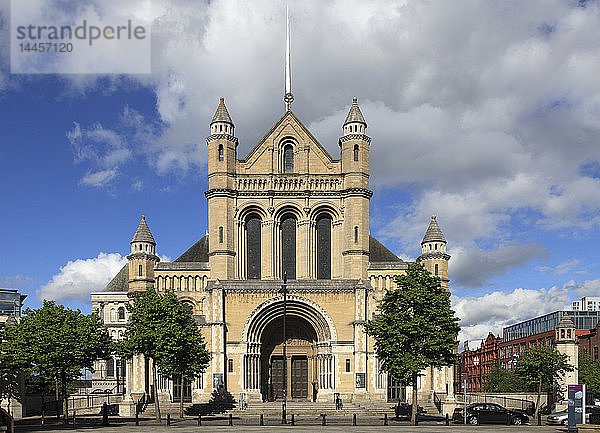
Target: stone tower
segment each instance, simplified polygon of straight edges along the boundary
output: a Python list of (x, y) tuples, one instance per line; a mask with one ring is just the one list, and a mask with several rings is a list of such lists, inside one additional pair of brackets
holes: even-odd
[(210, 125), (210, 135), (206, 138), (208, 149), (208, 177), (209, 187), (205, 194), (208, 200), (209, 242), (209, 261), (214, 278), (224, 280), (234, 278), (235, 270), (234, 221), (234, 197), (236, 166), (236, 159), (238, 140), (234, 135), (234, 126), (224, 102), (224, 98), (220, 98), (220, 102)]
[(129, 280), (128, 278), (129, 288), (128, 293), (132, 295), (137, 292), (143, 292), (148, 288), (154, 286), (154, 266), (160, 261), (159, 257), (155, 254), (156, 243), (150, 231), (143, 214), (141, 220), (131, 242), (131, 253), (127, 256), (129, 271)]
[(367, 279), (367, 269), (369, 261), (369, 203), (372, 193), (369, 189), (369, 151), (371, 138), (366, 135), (367, 125), (358, 104), (357, 98), (353, 98), (352, 104), (343, 126), (343, 135), (339, 140), (341, 151), (341, 170), (344, 177), (344, 224), (343, 273), (345, 278)]
[(421, 262), (424, 266), (432, 275), (440, 277), (443, 288), (448, 289), (449, 278), (448, 277), (448, 264), (450, 257), (446, 252), (446, 248), (447, 242), (437, 222), (436, 216), (432, 215), (431, 220), (425, 235), (421, 243), (422, 249), (422, 254), (417, 260)]
[(575, 327), (569, 316), (565, 314), (561, 319), (556, 329), (556, 335), (555, 339), (557, 352), (567, 355), (569, 364), (574, 367), (573, 371), (565, 373), (558, 382), (563, 395), (564, 395), (564, 403), (566, 403), (568, 399), (568, 391), (567, 386), (578, 384), (578, 345), (575, 331)]

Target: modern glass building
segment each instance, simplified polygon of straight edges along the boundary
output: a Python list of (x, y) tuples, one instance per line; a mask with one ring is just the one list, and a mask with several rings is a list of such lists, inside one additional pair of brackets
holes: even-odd
[(12, 289), (0, 288), (0, 323), (3, 323), (9, 316), (20, 317), (21, 315), (23, 302), (27, 295), (23, 295), (19, 293), (16, 289)]
[(600, 311), (574, 311), (567, 310), (563, 311), (558, 311), (541, 316), (508, 326), (503, 329), (503, 342), (510, 341), (555, 330), (559, 322), (564, 315), (568, 315), (574, 323), (576, 330), (589, 330), (595, 328), (600, 318)]

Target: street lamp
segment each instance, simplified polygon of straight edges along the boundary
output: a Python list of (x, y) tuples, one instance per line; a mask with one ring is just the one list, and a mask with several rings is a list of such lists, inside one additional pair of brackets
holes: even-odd
[(282, 414), (282, 424), (287, 424), (286, 415), (287, 393), (287, 370), (286, 347), (286, 325), (287, 303), (287, 273), (284, 271), (282, 288), (283, 298), (283, 391)]

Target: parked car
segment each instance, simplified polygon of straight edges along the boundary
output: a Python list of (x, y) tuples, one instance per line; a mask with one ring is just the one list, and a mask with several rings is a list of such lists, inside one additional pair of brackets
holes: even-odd
[(547, 419), (547, 423), (549, 424), (556, 425), (567, 425), (568, 423), (568, 411), (564, 411), (556, 412), (549, 415), (548, 415)]
[[(548, 424), (557, 425), (568, 425), (568, 410), (564, 410), (559, 412), (553, 413), (548, 416), (547, 421)], [(588, 405), (586, 408), (586, 418), (585, 423), (590, 423), (590, 416), (593, 409), (599, 407), (597, 406)]]
[[(522, 411), (507, 409), (497, 404), (491, 403), (477, 403), (467, 406), (466, 413), (466, 418), (468, 423), (473, 425), (484, 424), (507, 424), (507, 421), (514, 425), (520, 425), (529, 422), (529, 417)], [(463, 407), (459, 407), (454, 410), (452, 418), (453, 422), (464, 423), (465, 416)]]

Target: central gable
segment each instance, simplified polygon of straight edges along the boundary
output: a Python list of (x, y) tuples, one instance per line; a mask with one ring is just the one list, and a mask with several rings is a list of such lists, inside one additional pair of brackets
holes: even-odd
[(295, 115), (291, 111), (287, 111), (248, 154), (246, 158), (237, 161), (237, 173), (242, 175), (247, 174), (276, 174), (283, 173), (282, 161), (284, 144), (291, 143), (294, 150), (294, 171), (286, 174), (338, 174), (340, 170), (340, 161), (332, 157)]

